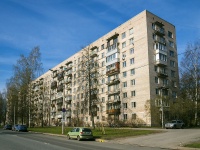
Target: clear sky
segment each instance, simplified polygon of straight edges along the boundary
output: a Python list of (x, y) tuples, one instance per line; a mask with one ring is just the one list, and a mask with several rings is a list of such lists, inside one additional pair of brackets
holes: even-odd
[(83, 47), (91, 43), (134, 16), (146, 9), (147, 10), (175, 25), (177, 34), (177, 43), (178, 53), (182, 53), (188, 43), (193, 43), (195, 40), (200, 39), (200, 0), (0, 0), (0, 91), (3, 91), (7, 79), (11, 78), (13, 71), (13, 64), (16, 64), (16, 60), (20, 58), (20, 54), (28, 55), (32, 48), (39, 45), (42, 56), (42, 61), (45, 73), (49, 69), (55, 66), (77, 52)]

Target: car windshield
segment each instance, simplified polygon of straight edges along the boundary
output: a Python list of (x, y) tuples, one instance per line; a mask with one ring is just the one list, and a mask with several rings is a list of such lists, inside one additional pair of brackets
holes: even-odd
[(172, 123), (176, 123), (176, 120), (173, 120)]

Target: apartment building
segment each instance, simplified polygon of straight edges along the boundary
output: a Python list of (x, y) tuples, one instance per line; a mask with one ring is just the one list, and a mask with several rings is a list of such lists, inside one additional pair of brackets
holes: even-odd
[[(169, 105), (161, 99), (163, 96), (172, 98), (176, 98), (178, 91), (179, 81), (175, 26), (146, 10), (145, 10), (100, 38), (53, 68), (35, 80), (32, 85), (32, 101), (34, 108), (33, 120), (43, 120), (42, 123), (53, 125), (62, 121), (67, 124), (78, 118), (85, 124), (91, 124), (91, 110), (93, 108), (94, 122), (102, 122), (106, 124), (110, 121), (113, 122), (116, 120), (126, 121), (133, 120), (138, 118), (144, 121), (145, 124), (150, 126), (156, 124), (152, 115), (147, 108), (152, 109), (146, 105), (150, 104), (146, 102), (150, 100), (154, 102), (152, 104), (158, 107)], [(88, 87), (93, 93), (88, 94)], [(88, 64), (92, 64), (88, 71)], [(85, 103), (93, 101), (91, 105)]]

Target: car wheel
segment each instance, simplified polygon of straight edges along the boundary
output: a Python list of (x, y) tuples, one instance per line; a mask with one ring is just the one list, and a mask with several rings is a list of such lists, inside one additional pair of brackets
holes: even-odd
[(79, 135), (78, 137), (77, 135), (77, 140), (80, 141), (81, 140)]
[(67, 139), (70, 140), (70, 136), (68, 135), (67, 134)]

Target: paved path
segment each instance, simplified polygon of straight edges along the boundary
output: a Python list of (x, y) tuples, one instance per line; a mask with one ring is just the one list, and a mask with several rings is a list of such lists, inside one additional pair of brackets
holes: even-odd
[(167, 131), (165, 132), (156, 134), (146, 135), (147, 136), (132, 137), (114, 140), (113, 140), (108, 141), (114, 143), (116, 142), (122, 144), (126, 144), (143, 146), (154, 147), (166, 148), (173, 149), (190, 149), (181, 147), (185, 144), (196, 141), (200, 140), (200, 129), (172, 129), (164, 130), (162, 129), (163, 131)]

